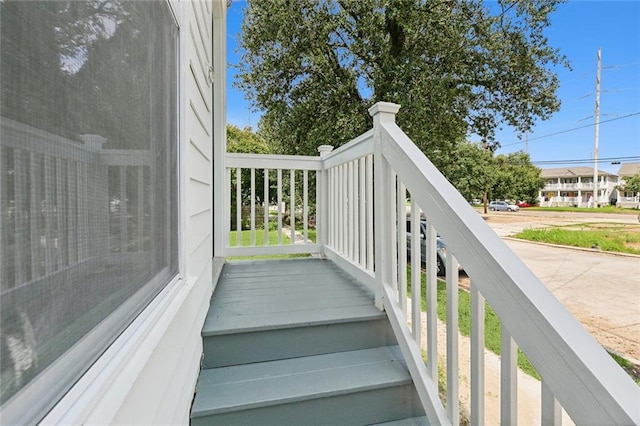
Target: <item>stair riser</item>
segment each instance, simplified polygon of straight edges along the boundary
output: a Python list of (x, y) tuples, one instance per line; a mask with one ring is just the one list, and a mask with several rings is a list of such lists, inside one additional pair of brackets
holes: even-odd
[(192, 418), (191, 426), (217, 425), (221, 424), (228, 425), (323, 425), (331, 424), (351, 425), (358, 425), (383, 422), (414, 416), (423, 416), (424, 412), (422, 408), (418, 397), (412, 384), (397, 386), (323, 398), (319, 398), (279, 405), (256, 408), (248, 410), (215, 414), (209, 416)]
[(396, 340), (387, 319), (365, 321), (301, 327), (262, 331), (210, 336), (203, 337), (204, 353), (203, 365), (204, 369), (307, 356), (371, 348), (381, 346), (396, 345)]

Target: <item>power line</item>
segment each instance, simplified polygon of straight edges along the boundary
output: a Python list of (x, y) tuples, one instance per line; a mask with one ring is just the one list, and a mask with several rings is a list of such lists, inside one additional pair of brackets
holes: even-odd
[[(555, 160), (551, 160), (531, 161), (532, 164), (592, 164), (594, 161), (593, 157), (590, 159), (577, 159)], [(596, 162), (599, 164), (610, 162), (633, 162), (640, 161), (640, 156), (626, 156), (624, 157), (617, 157), (599, 158)]]
[[(595, 122), (591, 124), (585, 125), (565, 130), (533, 138), (529, 138), (528, 140), (531, 141), (549, 137), (570, 132), (581, 129), (595, 126)], [(600, 121), (600, 124), (628, 118), (633, 116), (640, 115), (640, 112), (635, 112), (630, 114), (623, 116), (606, 120)], [(516, 145), (523, 143), (522, 141), (518, 142), (508, 144), (502, 145), (500, 147), (504, 147)]]

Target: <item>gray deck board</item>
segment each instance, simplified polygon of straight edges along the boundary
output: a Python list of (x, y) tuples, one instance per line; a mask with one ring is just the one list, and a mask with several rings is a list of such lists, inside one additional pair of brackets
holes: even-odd
[(239, 331), (250, 331), (306, 324), (318, 324), (339, 321), (345, 322), (377, 317), (384, 315), (374, 307), (371, 295), (330, 261), (321, 259), (280, 260), (230, 263), (225, 265), (213, 296), (203, 330), (203, 335), (224, 334)]
[(234, 410), (241, 406), (246, 409), (277, 403), (293, 402), (306, 399), (312, 396), (316, 398), (342, 394), (356, 390), (365, 390), (411, 383), (411, 379), (404, 365), (396, 347), (382, 347), (358, 351), (346, 352), (261, 363), (244, 366), (238, 366), (203, 371), (198, 385), (201, 392), (209, 397), (199, 399), (193, 409), (203, 415)]

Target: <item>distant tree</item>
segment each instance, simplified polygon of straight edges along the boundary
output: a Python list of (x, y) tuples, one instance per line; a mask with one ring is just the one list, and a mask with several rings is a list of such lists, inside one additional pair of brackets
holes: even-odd
[(622, 185), (618, 185), (617, 189), (628, 192), (631, 192), (635, 194), (640, 193), (640, 173), (638, 173), (633, 176), (624, 179), (625, 183)]
[(484, 149), (481, 145), (468, 142), (461, 142), (454, 148), (451, 159), (448, 163), (443, 166), (441, 171), (467, 201), (471, 201), (474, 199), (482, 199), (484, 193), (488, 191), (494, 184), (496, 180), (496, 174), (494, 168), (494, 160), (490, 151)]
[[(265, 154), (270, 153), (270, 148), (266, 142), (248, 127), (241, 129), (237, 126), (228, 124), (226, 129), (227, 137), (227, 151), (233, 153), (242, 153)], [(246, 169), (241, 171), (241, 198), (243, 205), (249, 205), (251, 197), (251, 177), (250, 170)], [(254, 175), (255, 192), (254, 194), (256, 203), (261, 204), (264, 198), (264, 193), (263, 189), (264, 181), (264, 177), (263, 173), (256, 172)], [(235, 209), (236, 186), (237, 178), (233, 171), (231, 185), (232, 183), (232, 208)], [(275, 192), (270, 190), (270, 194)], [(275, 189), (274, 185), (270, 186)]]
[(271, 151), (268, 145), (262, 138), (252, 131), (250, 127), (246, 127), (242, 129), (234, 125), (228, 124), (226, 129), (227, 137), (227, 151), (234, 153), (246, 153), (267, 154)]
[(533, 165), (531, 163), (529, 155), (522, 151), (517, 152), (504, 155), (499, 155), (494, 158), (495, 181), (490, 192), (492, 198), (497, 199), (522, 200), (531, 203), (535, 203), (540, 189), (544, 187), (544, 179), (540, 177), (541, 170)]
[(367, 108), (378, 101), (392, 101), (403, 106), (397, 122), (439, 169), (449, 162), (456, 145), (472, 133), (479, 135), (487, 146), (495, 146), (495, 129), (504, 122), (523, 132), (530, 128), (535, 119), (546, 119), (560, 107), (556, 94), (558, 78), (548, 65), (567, 65), (564, 57), (548, 43), (544, 31), (550, 24), (549, 17), (556, 7), (557, 0), (532, 0), (485, 2), (474, 0), (439, 1), (407, 0), (256, 0), (248, 2), (239, 42), (242, 54), (237, 85), (244, 90), (254, 106), (265, 111), (261, 124), (274, 136), (280, 153), (316, 155), (316, 147), (324, 143), (338, 146), (372, 127)]

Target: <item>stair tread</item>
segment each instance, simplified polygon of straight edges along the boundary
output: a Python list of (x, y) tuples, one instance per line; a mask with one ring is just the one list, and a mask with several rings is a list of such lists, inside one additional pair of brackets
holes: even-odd
[(236, 317), (230, 318), (228, 313), (226, 314), (220, 310), (211, 310), (203, 327), (202, 336), (208, 336), (241, 332), (260, 331), (285, 328), (301, 327), (313, 325), (331, 324), (379, 319), (385, 314), (368, 305), (352, 306), (342, 307), (329, 307), (321, 309), (305, 309), (299, 306), (285, 312), (250, 313), (240, 314)]
[(346, 322), (384, 318), (384, 313), (375, 308), (370, 294), (330, 262), (318, 259), (303, 260), (273, 261), (266, 263), (261, 262), (225, 265), (221, 278), (216, 288), (202, 331), (202, 336), (208, 336), (224, 334), (340, 322)]
[(375, 424), (370, 426), (428, 426), (429, 424), (428, 420), (426, 416), (421, 416), (419, 417), (415, 417), (404, 419)]
[(398, 346), (389, 346), (362, 350), (335, 353), (206, 370), (202, 370), (198, 381), (197, 392), (192, 411), (192, 417), (198, 417), (227, 412), (284, 403), (343, 394), (351, 392), (406, 384), (411, 382), (411, 378), (405, 366)]

